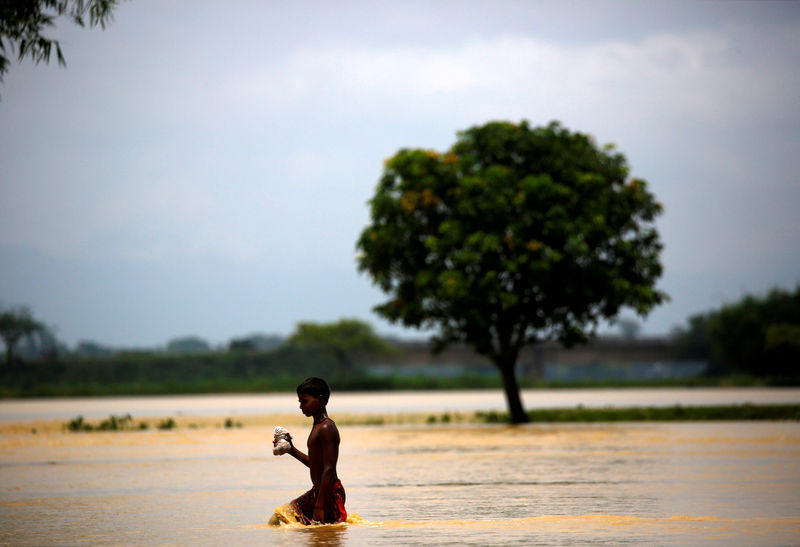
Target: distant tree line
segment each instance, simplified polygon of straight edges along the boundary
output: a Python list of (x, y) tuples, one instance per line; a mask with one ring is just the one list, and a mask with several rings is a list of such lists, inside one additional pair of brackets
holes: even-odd
[(764, 296), (748, 295), (733, 303), (725, 305), (718, 309), (689, 317), (688, 326), (676, 330), (673, 334), (673, 341), (687, 358), (709, 360), (709, 373), (717, 375), (739, 373), (761, 377), (800, 378), (800, 285), (793, 291), (775, 288)]
[(61, 356), (57, 359), (29, 362), (23, 366), (1, 367), (0, 372), (0, 389), (5, 396), (48, 395), (75, 395), (114, 394), (249, 391), (275, 391), (289, 388), (301, 375), (322, 375), (336, 367), (333, 359), (321, 351), (289, 345), (267, 352), (251, 353), (247, 352), (203, 353), (177, 355), (165, 353), (124, 352), (94, 357)]
[[(0, 367), (0, 396), (59, 395), (129, 393), (167, 393), (245, 391), (276, 391), (293, 389), (302, 378), (309, 376), (324, 376), (341, 389), (391, 388), (387, 379), (379, 386), (372, 381), (358, 356), (366, 352), (373, 354), (392, 351), (389, 344), (376, 335), (369, 324), (354, 319), (343, 319), (329, 324), (301, 323), (294, 334), (286, 340), (278, 336), (254, 335), (232, 340), (227, 348), (215, 350), (201, 338), (193, 336), (177, 337), (168, 343), (165, 350), (115, 350), (90, 342), (79, 343), (76, 352), (62, 352), (24, 361), (19, 357), (7, 358), (7, 365)], [(25, 309), (5, 310), (0, 320), (0, 334), (11, 349), (18, 349), (22, 341), (34, 344), (34, 334), (46, 329)]]
[[(365, 366), (365, 355), (387, 355), (394, 351), (390, 343), (376, 335), (369, 324), (357, 320), (345, 319), (332, 323), (300, 323), (290, 337), (256, 334), (234, 339), (224, 348), (215, 348), (197, 336), (174, 337), (163, 350), (119, 350), (91, 342), (82, 342), (72, 351), (56, 340), (51, 331), (26, 308), (0, 308), (0, 336), (6, 347), (6, 360), (0, 367), (0, 396), (65, 395), (85, 394), (279, 391), (293, 388), (297, 380), (310, 375), (326, 376), (341, 389), (391, 389), (399, 386), (392, 378), (372, 378)], [(685, 360), (708, 361), (710, 374), (720, 376), (740, 374), (792, 383), (800, 379), (800, 289), (799, 285), (794, 291), (775, 289), (763, 296), (747, 295), (738, 301), (689, 318), (686, 326), (675, 330), (670, 338)], [(435, 382), (420, 380), (419, 387), (445, 387)]]

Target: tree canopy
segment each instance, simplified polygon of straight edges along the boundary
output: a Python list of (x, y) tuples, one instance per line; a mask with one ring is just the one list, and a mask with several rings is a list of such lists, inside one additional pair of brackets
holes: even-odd
[(88, 16), (89, 25), (93, 27), (98, 25), (104, 28), (113, 18), (113, 12), (120, 0), (0, 0), (0, 83), (9, 67), (8, 52), (12, 53), (16, 51), (19, 62), (28, 56), (37, 64), (42, 61), (49, 62), (52, 51), (54, 46), (59, 65), (66, 66), (66, 61), (59, 42), (43, 35), (46, 29), (54, 27), (56, 18), (63, 16), (84, 28)]
[(710, 340), (712, 365), (715, 370), (731, 370), (761, 376), (800, 377), (800, 285), (793, 292), (775, 288), (763, 297), (747, 295), (738, 301), (724, 306), (708, 315), (707, 327)]
[(774, 381), (795, 380), (800, 376), (800, 284), (792, 291), (775, 288), (762, 296), (747, 294), (737, 301), (726, 304), (717, 309), (691, 316), (687, 326), (675, 329), (672, 336), (674, 342), (684, 357), (709, 361), (709, 374), (716, 375), (742, 373), (759, 377), (772, 377)]
[(492, 360), (502, 372), (512, 422), (526, 421), (516, 384), (515, 366), (521, 347), (554, 338), (569, 346), (587, 340), (601, 320), (615, 318), (624, 306), (644, 315), (667, 297), (654, 286), (662, 271), (659, 256), (662, 246), (653, 222), (662, 209), (641, 178), (629, 179), (627, 160), (611, 146), (599, 147), (589, 135), (569, 131), (556, 122), (540, 128), (523, 123), (492, 122), (460, 132), (454, 145), (444, 153), (421, 149), (402, 149), (385, 162), (384, 171), (370, 204), (371, 221), (358, 238), (358, 265), (390, 298), (374, 310), (388, 320), (412, 327), (434, 328), (436, 348), (461, 340)]
[(295, 331), (288, 339), (289, 343), (301, 346), (314, 347), (328, 352), (335, 357), (339, 366), (338, 374), (343, 374), (352, 363), (352, 356), (357, 353), (389, 354), (393, 351), (392, 347), (385, 341), (377, 335), (369, 324), (356, 319), (342, 319), (334, 323), (322, 323), (302, 322), (298, 324)]
[(197, 353), (202, 353), (211, 351), (211, 345), (205, 340), (197, 336), (184, 336), (169, 340), (166, 347), (166, 351), (170, 353), (184, 354)]

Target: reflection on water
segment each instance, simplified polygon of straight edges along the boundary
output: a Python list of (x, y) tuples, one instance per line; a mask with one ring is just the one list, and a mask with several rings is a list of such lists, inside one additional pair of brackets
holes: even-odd
[(340, 526), (321, 526), (319, 527), (311, 527), (307, 530), (295, 531), (295, 534), (299, 534), (307, 545), (314, 546), (330, 546), (332, 547), (346, 544), (347, 532), (346, 527)]
[[(232, 544), (264, 544), (316, 546), (426, 544), (430, 545), (611, 544), (800, 545), (800, 423), (542, 424), (519, 427), (450, 425), (377, 427), (341, 427), (342, 443), (339, 472), (347, 492), (347, 512), (361, 516), (350, 524), (312, 527), (266, 525), (273, 510), (308, 489), (308, 471), (294, 459), (271, 455), (271, 427), (108, 433), (7, 433), (0, 444), (0, 545), (91, 544), (95, 545)], [(293, 430), (296, 437), (306, 436), (308, 427)]]

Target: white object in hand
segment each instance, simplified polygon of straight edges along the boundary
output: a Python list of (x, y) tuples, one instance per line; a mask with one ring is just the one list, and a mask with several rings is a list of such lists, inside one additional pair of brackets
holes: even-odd
[(291, 450), (291, 445), (289, 441), (290, 435), (288, 430), (281, 426), (276, 426), (274, 430), (274, 441), (273, 454), (277, 456), (287, 453)]

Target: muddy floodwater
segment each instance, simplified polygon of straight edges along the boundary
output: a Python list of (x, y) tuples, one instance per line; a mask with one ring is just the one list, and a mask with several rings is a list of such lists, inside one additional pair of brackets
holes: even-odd
[[(242, 427), (223, 428), (222, 416), (168, 430), (68, 433), (48, 422), (4, 422), (0, 435), (0, 545), (585, 545), (589, 544), (634, 545), (800, 545), (800, 425), (796, 422), (744, 422), (490, 425), (456, 424), (357, 426), (341, 425), (340, 477), (346, 489), (350, 524), (314, 527), (271, 527), (266, 524), (274, 509), (302, 493), (309, 485), (308, 470), (289, 456), (276, 457), (271, 454), (272, 425), (284, 416), (263, 415), (260, 421), (244, 421)], [(301, 418), (289, 427), (296, 438), (305, 438), (311, 425)]]

